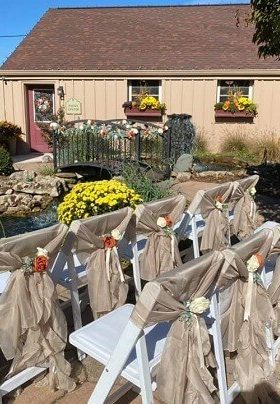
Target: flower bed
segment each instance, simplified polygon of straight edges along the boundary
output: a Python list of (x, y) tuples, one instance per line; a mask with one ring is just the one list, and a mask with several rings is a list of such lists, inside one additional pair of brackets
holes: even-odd
[(58, 217), (59, 221), (69, 225), (73, 220), (80, 219), (120, 209), (127, 206), (131, 206), (133, 208), (142, 201), (141, 197), (132, 189), (122, 182), (114, 180), (104, 180), (93, 182), (81, 183), (74, 186), (70, 193), (66, 195), (62, 203), (58, 207)]
[(242, 96), (242, 92), (237, 90), (233, 91), (229, 91), (227, 101), (217, 103), (214, 107), (215, 109), (215, 118), (241, 118), (250, 119), (254, 118), (257, 114), (257, 105), (250, 99), (246, 97)]

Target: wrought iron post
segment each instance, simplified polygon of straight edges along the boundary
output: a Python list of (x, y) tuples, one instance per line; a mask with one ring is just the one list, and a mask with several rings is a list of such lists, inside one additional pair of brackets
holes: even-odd
[(57, 144), (56, 137), (55, 133), (56, 134), (55, 130), (52, 130), (52, 134), (53, 150), (53, 161), (54, 169), (57, 170)]
[(135, 140), (136, 142), (135, 146), (136, 148), (136, 157), (138, 162), (142, 161), (141, 160), (141, 137), (139, 132), (136, 136)]

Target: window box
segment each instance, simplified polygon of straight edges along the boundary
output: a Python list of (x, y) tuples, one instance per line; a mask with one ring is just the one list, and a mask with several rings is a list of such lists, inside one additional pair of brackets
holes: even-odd
[(215, 118), (231, 119), (237, 119), (235, 118), (242, 119), (251, 120), (254, 118), (254, 114), (249, 113), (244, 111), (239, 111), (233, 112), (221, 110), (216, 110), (215, 113)]
[(161, 117), (162, 115), (162, 111), (153, 109), (139, 110), (138, 108), (128, 107), (124, 107), (124, 111), (127, 117)]

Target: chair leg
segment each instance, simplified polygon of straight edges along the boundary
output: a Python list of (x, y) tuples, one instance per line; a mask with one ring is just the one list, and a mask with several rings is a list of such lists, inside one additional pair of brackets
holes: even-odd
[[(73, 256), (71, 253), (67, 258), (68, 269), (69, 269), (71, 279), (70, 288), (71, 302), (72, 308), (72, 312), (75, 330), (80, 329), (82, 326), (82, 322), (80, 304), (80, 300), (78, 288), (78, 280), (77, 275), (75, 270), (75, 266)], [(86, 357), (86, 356), (82, 351), (78, 350), (77, 349), (78, 358), (80, 361)]]
[[(128, 358), (138, 339), (142, 332), (142, 330), (140, 329), (130, 321), (129, 321), (122, 334), (107, 364), (104, 369), (102, 374), (87, 404), (104, 404), (116, 380), (121, 373), (126, 363)], [(125, 345), (124, 342), (124, 336), (125, 338)]]
[(140, 380), (141, 392), (142, 404), (152, 404), (153, 402), (152, 382), (151, 379), (149, 364), (145, 335), (143, 334), (137, 342), (136, 346), (136, 350), (138, 365)]
[(196, 222), (196, 218), (194, 215), (191, 220), (192, 232), (193, 238), (193, 242), (194, 258), (198, 258), (200, 255), (199, 245), (198, 238), (198, 234)]
[(218, 367), (217, 368), (217, 373), (219, 392), (220, 404), (229, 404), (230, 402), (228, 393), (226, 373), (225, 368), (223, 347), (221, 333), (220, 320), (219, 305), (218, 307), (217, 292), (212, 296), (211, 303), (211, 313), (215, 320), (212, 327), (213, 333), (213, 339), (215, 355)]

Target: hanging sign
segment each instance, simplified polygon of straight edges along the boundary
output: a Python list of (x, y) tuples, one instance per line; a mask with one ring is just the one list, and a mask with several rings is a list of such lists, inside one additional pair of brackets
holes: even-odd
[(65, 110), (66, 114), (71, 115), (80, 115), (81, 113), (81, 102), (78, 100), (74, 98), (72, 98), (67, 101), (66, 100), (65, 106)]

